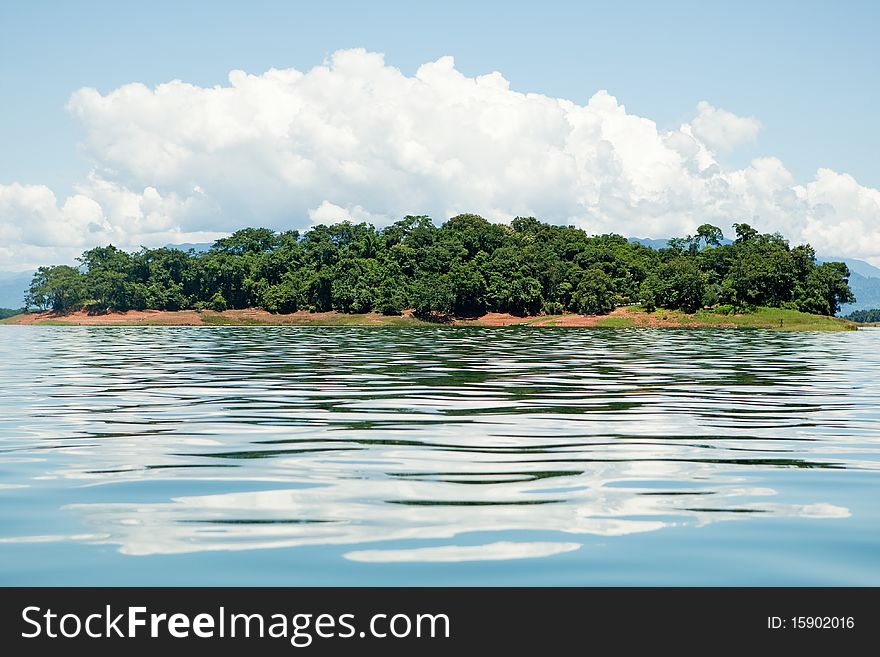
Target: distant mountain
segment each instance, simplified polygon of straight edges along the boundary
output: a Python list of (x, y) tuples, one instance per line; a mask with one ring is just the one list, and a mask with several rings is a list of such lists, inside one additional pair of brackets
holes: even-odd
[[(657, 250), (668, 247), (668, 239), (661, 239), (641, 238), (631, 237), (627, 240), (630, 242), (638, 243), (644, 246)], [(727, 238), (721, 240), (722, 244), (727, 245), (732, 244), (734, 241)]]
[(849, 268), (852, 273), (856, 273), (866, 278), (880, 278), (880, 268), (871, 265), (864, 261), (855, 259), (833, 256), (817, 255), (817, 261), (821, 263), (834, 261), (837, 262), (844, 262)]
[(661, 239), (641, 238), (631, 237), (627, 240), (632, 243), (637, 243), (655, 250), (659, 250), (668, 247), (668, 239)]
[(0, 308), (18, 309), (24, 306), (23, 299), (26, 290), (29, 286), (33, 276), (33, 272), (0, 272)]
[(866, 310), (880, 308), (880, 277), (867, 277), (855, 272), (851, 270), (850, 286), (856, 298), (856, 303), (844, 304), (841, 306), (840, 315), (845, 315), (855, 310)]
[(865, 310), (880, 308), (880, 269), (864, 261), (855, 259), (822, 255), (817, 255), (817, 262), (829, 262), (833, 261), (844, 262), (851, 271), (850, 286), (857, 300), (854, 304), (842, 304), (839, 315), (845, 315), (856, 310)]
[(181, 250), (183, 251), (187, 251), (191, 249), (198, 253), (207, 252), (211, 247), (213, 243), (182, 243), (180, 244), (166, 244), (164, 248)]

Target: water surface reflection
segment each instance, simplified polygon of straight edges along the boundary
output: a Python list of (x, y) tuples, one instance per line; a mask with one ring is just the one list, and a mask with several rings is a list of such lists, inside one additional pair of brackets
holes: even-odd
[[(510, 561), (521, 573), (532, 560), (578, 553), (585, 542), (659, 531), (677, 532), (727, 521), (767, 528), (791, 518), (810, 523), (817, 534), (876, 523), (876, 516), (856, 510), (867, 491), (877, 494), (880, 333), (800, 334), (723, 330), (418, 329), (257, 327), (177, 328), (1, 327), (0, 360), (3, 411), (0, 428), (0, 547), (39, 542), (110, 546), (127, 555), (177, 555), (221, 551), (242, 552), (232, 567), (246, 569), (261, 549), (340, 545), (339, 559), (364, 564)], [(849, 495), (822, 482), (832, 476), (853, 486)]]

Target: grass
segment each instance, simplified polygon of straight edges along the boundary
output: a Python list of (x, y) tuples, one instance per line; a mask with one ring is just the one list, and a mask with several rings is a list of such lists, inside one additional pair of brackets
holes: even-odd
[(656, 312), (665, 314), (668, 320), (678, 322), (683, 326), (728, 326), (732, 324), (738, 328), (753, 328), (794, 331), (836, 331), (857, 330), (857, 324), (841, 318), (809, 314), (794, 310), (777, 308), (759, 307), (753, 312), (730, 314), (722, 314), (706, 309), (700, 310), (691, 315), (678, 311), (660, 310)]
[[(721, 316), (723, 322), (724, 318), (731, 319), (739, 327), (768, 328), (775, 330), (817, 331), (840, 331), (857, 330), (858, 328), (853, 322), (840, 318), (809, 314), (793, 310), (777, 308), (760, 308), (754, 313), (735, 315)], [(703, 315), (715, 314), (703, 311)]]
[(597, 327), (608, 328), (624, 328), (633, 327), (635, 323), (634, 319), (627, 317), (619, 317), (609, 316), (598, 320), (596, 324)]
[[(73, 326), (80, 325), (75, 322), (71, 322), (62, 320), (47, 320), (39, 322), (39, 325), (44, 326)], [(10, 321), (5, 320), (1, 323), (15, 323)]]
[(201, 320), (205, 325), (218, 326), (259, 326), (269, 325), (268, 323), (258, 319), (232, 316), (225, 316), (221, 314), (211, 315), (201, 314)]

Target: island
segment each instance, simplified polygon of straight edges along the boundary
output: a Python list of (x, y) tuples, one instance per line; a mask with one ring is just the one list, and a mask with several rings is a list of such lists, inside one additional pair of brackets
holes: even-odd
[(544, 223), (533, 217), (517, 217), (509, 224), (492, 223), (476, 214), (461, 214), (438, 226), (428, 216), (408, 216), (384, 228), (349, 222), (315, 226), (306, 231), (245, 228), (215, 242), (209, 249), (143, 248), (133, 254), (110, 245), (89, 249), (78, 260), (79, 264), (39, 267), (24, 300), (27, 312), (1, 320), (13, 324), (244, 325), (376, 325), (670, 327), (754, 327), (779, 329), (846, 330), (856, 327), (853, 322), (833, 317), (843, 303), (854, 301), (846, 264), (838, 262), (817, 263), (814, 249), (808, 244), (793, 246), (780, 234), (764, 234), (744, 223), (734, 223), (735, 239), (726, 241), (720, 228), (703, 223), (693, 235), (670, 239), (666, 248), (653, 249), (615, 234), (591, 235), (581, 228)]

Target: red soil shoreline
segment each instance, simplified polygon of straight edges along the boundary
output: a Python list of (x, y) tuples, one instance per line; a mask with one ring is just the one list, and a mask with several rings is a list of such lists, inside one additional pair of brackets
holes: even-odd
[[(51, 312), (24, 314), (9, 318), (5, 323), (22, 325), (55, 324), (90, 325), (146, 325), (191, 326), (229, 324), (291, 325), (391, 325), (412, 324), (418, 322), (408, 310), (400, 317), (390, 317), (375, 313), (359, 315), (347, 315), (335, 312), (312, 313), (303, 311), (287, 314), (275, 314), (264, 310), (251, 308), (221, 312), (185, 310), (177, 311), (148, 310), (91, 314), (81, 311), (61, 315)], [(452, 325), (497, 327), (524, 324), (532, 326), (577, 327), (589, 327), (600, 326), (605, 322), (638, 327), (669, 327), (694, 326), (662, 312), (648, 313), (628, 307), (619, 307), (607, 315), (581, 315), (573, 314), (542, 316), (516, 316), (505, 313), (488, 313), (478, 318), (458, 319), (452, 321)], [(720, 326), (735, 326), (731, 323)]]

